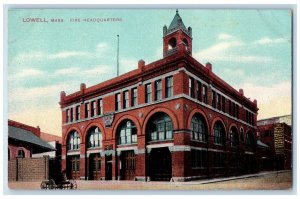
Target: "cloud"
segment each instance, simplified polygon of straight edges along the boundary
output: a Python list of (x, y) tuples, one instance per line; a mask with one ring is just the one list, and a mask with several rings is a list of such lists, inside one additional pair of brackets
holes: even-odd
[(254, 41), (254, 44), (259, 44), (261, 45), (266, 44), (272, 44), (283, 43), (288, 41), (288, 39), (284, 38), (280, 38), (272, 39), (268, 37), (264, 37), (258, 40)]
[(45, 74), (45, 72), (37, 69), (31, 68), (27, 68), (25, 69), (21, 69), (23, 70), (16, 72), (18, 73), (10, 74), (9, 75), (9, 79), (10, 81), (15, 80), (17, 80), (27, 78), (37, 77)]
[(218, 39), (221, 40), (226, 40), (234, 38), (232, 37), (234, 36), (224, 33), (222, 33), (218, 35)]
[(243, 43), (244, 42), (231, 40), (232, 41), (222, 41), (211, 46), (206, 49), (200, 51), (195, 53), (195, 57), (202, 62), (221, 61), (233, 62), (244, 63), (254, 62), (257, 63), (259, 62), (266, 63), (272, 62), (274, 60), (270, 57), (264, 56), (250, 55), (246, 55), (242, 53), (242, 49), (244, 49), (245, 44)]
[(47, 58), (50, 59), (60, 59), (73, 57), (84, 56), (89, 56), (90, 54), (91, 53), (80, 51), (61, 51), (63, 52), (59, 52), (54, 54), (50, 54), (45, 56), (46, 60)]

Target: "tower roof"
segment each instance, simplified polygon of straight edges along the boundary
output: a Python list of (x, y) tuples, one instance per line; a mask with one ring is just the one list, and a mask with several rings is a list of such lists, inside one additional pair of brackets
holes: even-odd
[(170, 25), (167, 30), (167, 34), (168, 34), (175, 31), (180, 29), (187, 33), (189, 35), (190, 35), (188, 30), (184, 24), (181, 17), (180, 16), (178, 12), (178, 10), (176, 10), (176, 13)]

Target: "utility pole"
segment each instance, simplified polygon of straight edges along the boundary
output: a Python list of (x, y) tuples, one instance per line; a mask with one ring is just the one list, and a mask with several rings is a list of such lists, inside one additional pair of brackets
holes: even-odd
[(119, 76), (119, 35), (117, 35), (118, 39), (117, 46), (117, 76)]

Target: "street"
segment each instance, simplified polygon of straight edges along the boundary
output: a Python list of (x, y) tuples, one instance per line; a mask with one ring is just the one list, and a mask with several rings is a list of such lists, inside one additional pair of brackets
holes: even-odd
[[(79, 190), (291, 190), (292, 186), (292, 171), (280, 171), (278, 172), (262, 172), (257, 174), (225, 178), (210, 179), (186, 182), (148, 182), (126, 181), (88, 181), (78, 180), (77, 185)], [(9, 182), (9, 188), (14, 189), (40, 189), (40, 182)]]

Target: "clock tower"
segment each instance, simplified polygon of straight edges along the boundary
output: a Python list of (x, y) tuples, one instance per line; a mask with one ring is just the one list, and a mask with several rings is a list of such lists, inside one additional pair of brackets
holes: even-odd
[(190, 27), (186, 28), (178, 12), (176, 9), (176, 13), (169, 27), (167, 28), (166, 24), (163, 28), (163, 57), (166, 57), (170, 55), (174, 54), (178, 52), (178, 47), (183, 44), (185, 47), (185, 49), (189, 55), (192, 55), (192, 28)]

